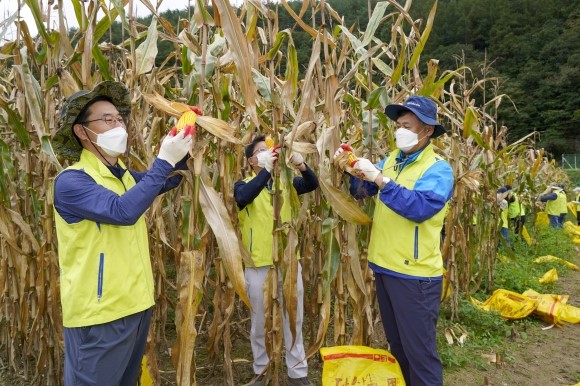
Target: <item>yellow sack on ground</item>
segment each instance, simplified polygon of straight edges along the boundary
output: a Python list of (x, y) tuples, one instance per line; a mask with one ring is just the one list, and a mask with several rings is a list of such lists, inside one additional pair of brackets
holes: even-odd
[(478, 301), (477, 299), (471, 298), (471, 302), (478, 308), (485, 311), (494, 311), (499, 313), (503, 317), (507, 319), (520, 319), (528, 316), (534, 311), (537, 305), (535, 300), (517, 293), (503, 289), (499, 289), (494, 291), (490, 298), (483, 302)]
[(564, 304), (560, 313), (560, 320), (571, 324), (576, 324), (580, 323), (580, 308), (565, 304), (565, 306)]
[(554, 324), (558, 326), (562, 325), (562, 312), (568, 300), (569, 296), (565, 295), (541, 294), (531, 289), (528, 289), (522, 294), (537, 301), (537, 307), (534, 311), (534, 314), (544, 321), (550, 324)]
[(542, 263), (551, 262), (559, 263), (565, 265), (571, 269), (576, 271), (580, 270), (580, 268), (576, 265), (572, 263), (557, 257), (550, 255), (547, 255), (536, 258), (534, 261), (534, 263), (538, 264)]
[(385, 350), (372, 348), (364, 346), (337, 346), (333, 347), (324, 347), (319, 350), (323, 360), (322, 386), (370, 385), (393, 386), (404, 386), (405, 382), (398, 363), (392, 354)]
[(532, 245), (533, 240), (532, 239), (525, 225), (524, 225), (522, 229), (522, 236), (528, 245)]
[(552, 283), (558, 281), (558, 276), (556, 268), (552, 268), (543, 275), (539, 280), (540, 284), (545, 284)]
[(536, 216), (536, 222), (535, 220), (536, 225), (546, 226), (550, 224), (549, 219), (549, 218), (546, 212), (538, 212)]
[(563, 225), (563, 226), (565, 233), (570, 235), (573, 237), (580, 237), (580, 226), (576, 225), (570, 221), (566, 221)]

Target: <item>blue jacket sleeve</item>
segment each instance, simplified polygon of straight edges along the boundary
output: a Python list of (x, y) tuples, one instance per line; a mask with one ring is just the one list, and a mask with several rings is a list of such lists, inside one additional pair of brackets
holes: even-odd
[(301, 172), (302, 176), (298, 176), (293, 179), (293, 185), (298, 195), (304, 194), (312, 191), (316, 189), (319, 185), (318, 179), (315, 174), (308, 165), (306, 165), (307, 169), (303, 172)]
[(412, 221), (420, 223), (432, 217), (440, 211), (452, 196), (454, 179), (453, 172), (448, 162), (444, 161), (438, 161), (429, 168), (415, 184), (414, 189), (410, 190), (402, 186), (391, 180), (379, 193), (380, 200), (391, 209), (398, 214)]
[(271, 177), (271, 175), (266, 169), (262, 169), (257, 175), (257, 176), (248, 182), (242, 180), (238, 181), (234, 184), (234, 198), (240, 210), (251, 203), (259, 195), (262, 190), (268, 183)]
[[(161, 194), (171, 190), (178, 186), (181, 182), (183, 177), (178, 174), (176, 174), (168, 178), (167, 178), (163, 187), (158, 194)], [(186, 161), (190, 158), (188, 153), (181, 161), (176, 163), (174, 170), (188, 170)], [(142, 172), (130, 171), (132, 175), (136, 182), (138, 182), (149, 172)]]
[(551, 193), (540, 197), (540, 200), (541, 202), (545, 202), (549, 201), (556, 200), (558, 196), (557, 195), (556, 193)]
[(101, 223), (124, 226), (132, 225), (142, 216), (165, 186), (169, 175), (174, 171), (173, 167), (164, 160), (156, 159), (149, 171), (140, 175), (136, 185), (120, 195), (96, 183), (88, 174), (81, 170), (66, 170), (56, 177), (54, 188), (54, 207), (62, 218), (69, 223), (76, 223), (85, 219)]
[[(240, 210), (252, 203), (254, 199), (258, 196), (264, 187), (266, 187), (271, 178), (271, 174), (266, 170), (262, 169), (257, 176), (248, 182), (242, 180), (238, 181), (234, 184), (234, 198)], [(315, 190), (318, 186), (318, 180), (315, 174), (307, 165), (307, 171), (301, 172), (302, 176), (293, 178), (293, 186), (299, 195)]]

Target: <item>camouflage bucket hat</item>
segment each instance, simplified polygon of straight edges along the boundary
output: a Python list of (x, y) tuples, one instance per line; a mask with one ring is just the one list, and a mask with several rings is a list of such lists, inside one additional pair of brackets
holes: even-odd
[(103, 96), (109, 98), (112, 104), (116, 107), (120, 114), (127, 122), (129, 118), (131, 110), (131, 101), (129, 91), (125, 85), (119, 82), (113, 81), (105, 81), (96, 85), (91, 91), (87, 90), (83, 90), (76, 92), (66, 99), (60, 110), (59, 127), (52, 141), (54, 151), (59, 155), (69, 160), (75, 161), (79, 160), (82, 147), (73, 132), (72, 128), (78, 116), (93, 99)]

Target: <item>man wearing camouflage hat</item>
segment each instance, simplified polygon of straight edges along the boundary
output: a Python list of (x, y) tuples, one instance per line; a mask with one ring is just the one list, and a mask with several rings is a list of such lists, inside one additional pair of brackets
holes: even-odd
[(74, 163), (58, 175), (54, 184), (54, 200), (59, 262), (65, 350), (65, 385), (136, 385), (145, 348), (154, 299), (154, 286), (144, 214), (157, 196), (177, 186), (181, 180), (180, 176), (169, 176), (177, 169), (186, 169), (185, 160), (192, 143), (192, 137), (183, 130), (174, 136), (169, 135), (162, 141), (158, 155), (151, 168), (143, 173), (128, 170), (119, 157), (126, 152), (127, 140), (126, 126), (131, 110), (130, 92), (122, 83), (106, 81), (89, 90), (77, 91), (65, 101), (60, 113), (60, 125), (53, 141), (55, 152)]

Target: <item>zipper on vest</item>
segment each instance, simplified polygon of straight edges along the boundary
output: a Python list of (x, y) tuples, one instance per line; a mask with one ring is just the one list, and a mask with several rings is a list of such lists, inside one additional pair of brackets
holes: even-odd
[(417, 261), (419, 256), (419, 245), (418, 247), (419, 242), (418, 237), (419, 227), (417, 226), (415, 226), (414, 245), (414, 257), (415, 261)]
[(104, 262), (104, 253), (100, 253), (99, 263), (98, 276), (97, 298), (98, 302), (100, 302), (102, 295), (103, 286)]

